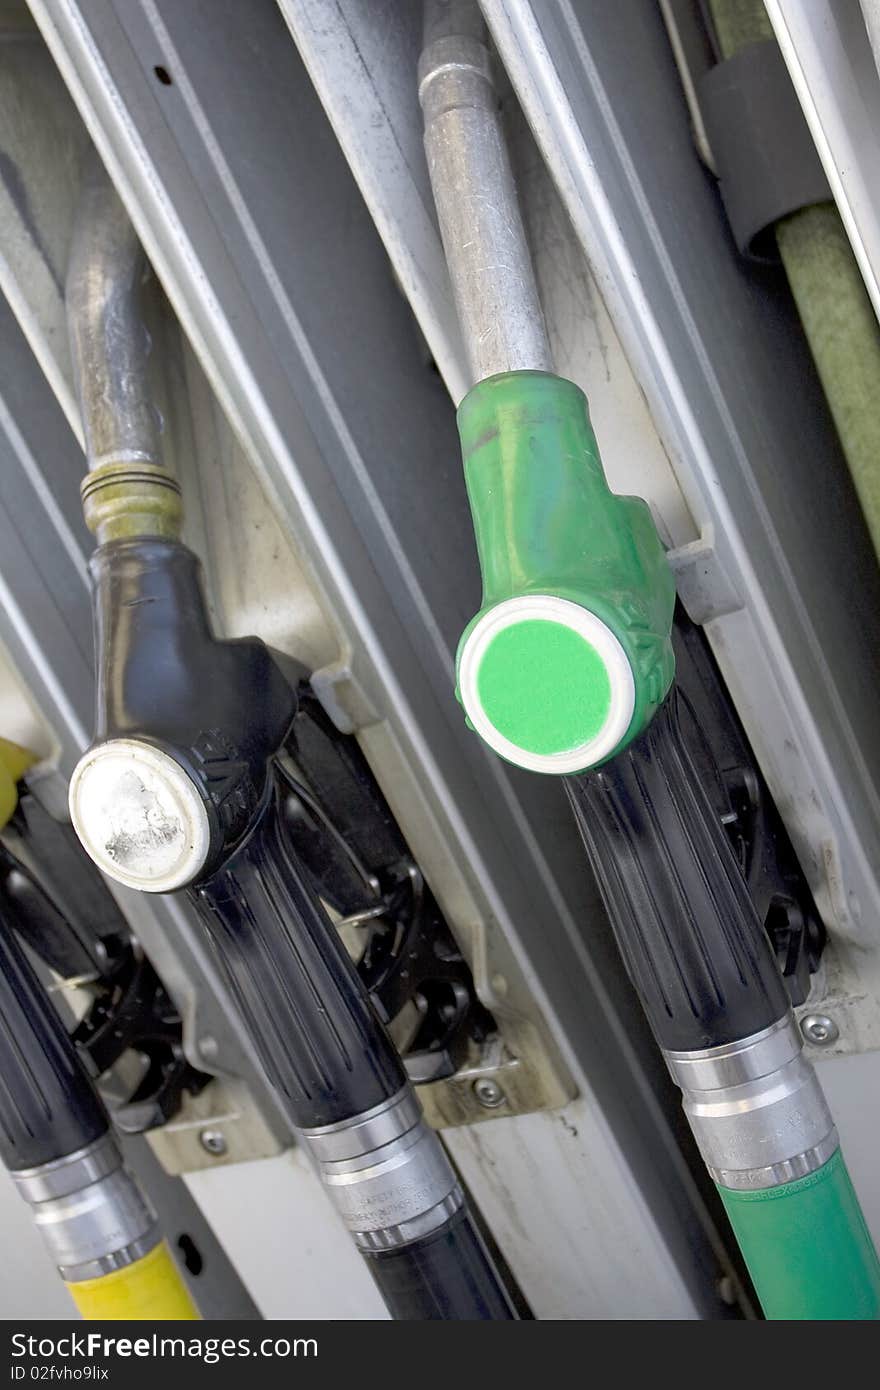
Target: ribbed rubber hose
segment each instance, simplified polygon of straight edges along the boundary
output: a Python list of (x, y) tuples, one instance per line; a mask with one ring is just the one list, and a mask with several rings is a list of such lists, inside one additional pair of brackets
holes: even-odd
[[(880, 393), (880, 329), (839, 214), (834, 203), (824, 203), (800, 210), (776, 224), (775, 233), (781, 258), (876, 551), (880, 557), (880, 412), (876, 409)], [(709, 0), (709, 6), (721, 53), (726, 59), (750, 44), (776, 40), (762, 0)]]

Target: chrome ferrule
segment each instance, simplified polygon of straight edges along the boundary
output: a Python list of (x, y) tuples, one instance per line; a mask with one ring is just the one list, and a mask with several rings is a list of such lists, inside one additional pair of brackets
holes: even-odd
[(126, 1168), (114, 1137), (108, 1133), (91, 1145), (52, 1162), (11, 1174), (20, 1193), (33, 1210), (35, 1223), (64, 1280), (69, 1284), (95, 1278), (126, 1266), (148, 1253), (161, 1239), (155, 1214)]
[(447, 1156), (436, 1134), (425, 1123), (418, 1100), (410, 1086), (405, 1087), (387, 1102), (339, 1124), (302, 1131), (327, 1190), (359, 1247), (373, 1251), (393, 1249), (419, 1239), (446, 1223), (463, 1203), (463, 1195)]
[(715, 1181), (723, 1187), (741, 1190), (770, 1188), (803, 1177), (824, 1165), (837, 1149), (839, 1141), (825, 1096), (813, 1068), (803, 1056), (800, 1034), (793, 1016), (789, 1013), (768, 1028), (743, 1040), (700, 1051), (666, 1051), (664, 1055), (675, 1083), (682, 1089), (684, 1108), (706, 1165)]

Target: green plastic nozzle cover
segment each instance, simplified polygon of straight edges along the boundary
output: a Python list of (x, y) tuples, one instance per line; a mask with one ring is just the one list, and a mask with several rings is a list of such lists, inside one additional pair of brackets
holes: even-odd
[[(464, 398), (457, 413), (465, 473), (483, 582), (482, 608), (463, 633), (457, 656), (457, 695), (470, 713), (462, 688), (462, 653), (473, 631), (499, 604), (532, 595), (564, 599), (598, 618), (620, 643), (632, 677), (632, 713), (615, 744), (583, 767), (606, 761), (642, 732), (665, 697), (675, 673), (671, 631), (675, 594), (674, 580), (647, 504), (639, 498), (615, 495), (609, 490), (590, 423), (586, 397), (574, 383), (543, 372), (515, 372), (484, 379)], [(610, 704), (615, 673), (583, 639), (556, 622), (535, 621), (525, 612), (497, 638), (483, 660), (477, 691), (483, 711), (511, 742), (535, 754), (554, 754), (587, 742), (601, 723)]]
[(821, 1168), (801, 1179), (769, 1189), (742, 1191), (718, 1188), (766, 1317), (773, 1320), (880, 1320), (880, 1262), (870, 1237), (840, 1149)]

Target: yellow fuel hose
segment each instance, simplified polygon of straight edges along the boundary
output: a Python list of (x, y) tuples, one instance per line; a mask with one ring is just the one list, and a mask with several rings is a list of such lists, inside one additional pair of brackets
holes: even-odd
[(175, 1320), (198, 1320), (200, 1316), (180, 1274), (166, 1242), (163, 1240), (146, 1255), (126, 1267), (99, 1277), (66, 1285), (83, 1318), (87, 1320), (129, 1320), (152, 1321)]

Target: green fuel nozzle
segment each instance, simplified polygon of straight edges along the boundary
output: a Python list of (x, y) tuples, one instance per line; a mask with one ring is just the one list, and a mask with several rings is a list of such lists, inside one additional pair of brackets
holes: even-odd
[(483, 580), (483, 605), (462, 636), (457, 657), (457, 692), (473, 728), (502, 758), (534, 771), (559, 774), (581, 771), (606, 761), (643, 731), (666, 696), (675, 672), (670, 634), (675, 597), (673, 578), (647, 504), (637, 497), (615, 496), (607, 485), (583, 393), (574, 383), (544, 372), (517, 371), (491, 377), (474, 386), (457, 411), (466, 478)]
[(693, 750), (706, 742), (702, 729), (681, 725), (689, 703), (673, 682), (673, 579), (646, 502), (612, 494), (605, 479), (581, 390), (551, 373), (552, 360), (492, 86), (491, 66), (477, 7), (462, 0), (430, 0), (419, 78), (428, 165), (473, 385), (458, 410), (466, 480), (483, 580), (483, 605), (462, 636), (457, 658), (457, 692), (473, 728), (501, 757), (533, 771), (566, 775), (566, 788), (625, 963), (683, 1101), (705, 1164), (715, 1181), (768, 1318), (880, 1318), (880, 1266), (843, 1162), (832, 1117), (800, 1037), (776, 958)]
[(552, 372), (552, 357), (500, 122), (491, 64), (478, 9), (462, 0), (428, 0), (419, 80), (428, 167), (473, 385), (459, 405), (458, 416), (466, 480), (483, 580), (482, 607), (463, 634), (457, 657), (457, 692), (471, 726), (502, 757), (529, 770), (559, 774), (581, 771), (606, 761), (644, 730), (669, 689), (675, 669), (670, 637), (675, 587), (647, 504), (638, 498), (614, 496), (606, 481), (582, 391)]
[(179, 539), (182, 511), (177, 483), (164, 468), (151, 406), (137, 294), (144, 257), (130, 222), (104, 171), (96, 168), (84, 194), (68, 271), (67, 300), (71, 345), (91, 469), (82, 489), (86, 520), (100, 541), (91, 563), (97, 675), (96, 738), (71, 774), (70, 819), (86, 851), (109, 878), (143, 892), (186, 892), (271, 1088), (314, 1161), (322, 1181), (395, 1319), (512, 1320), (517, 1316), (504, 1279), (474, 1220), (469, 1203), (438, 1135), (429, 1127), (398, 1052), (295, 844), (296, 804), (278, 761), (298, 709), (290, 666), (256, 638), (222, 639), (212, 629), (198, 559)]

